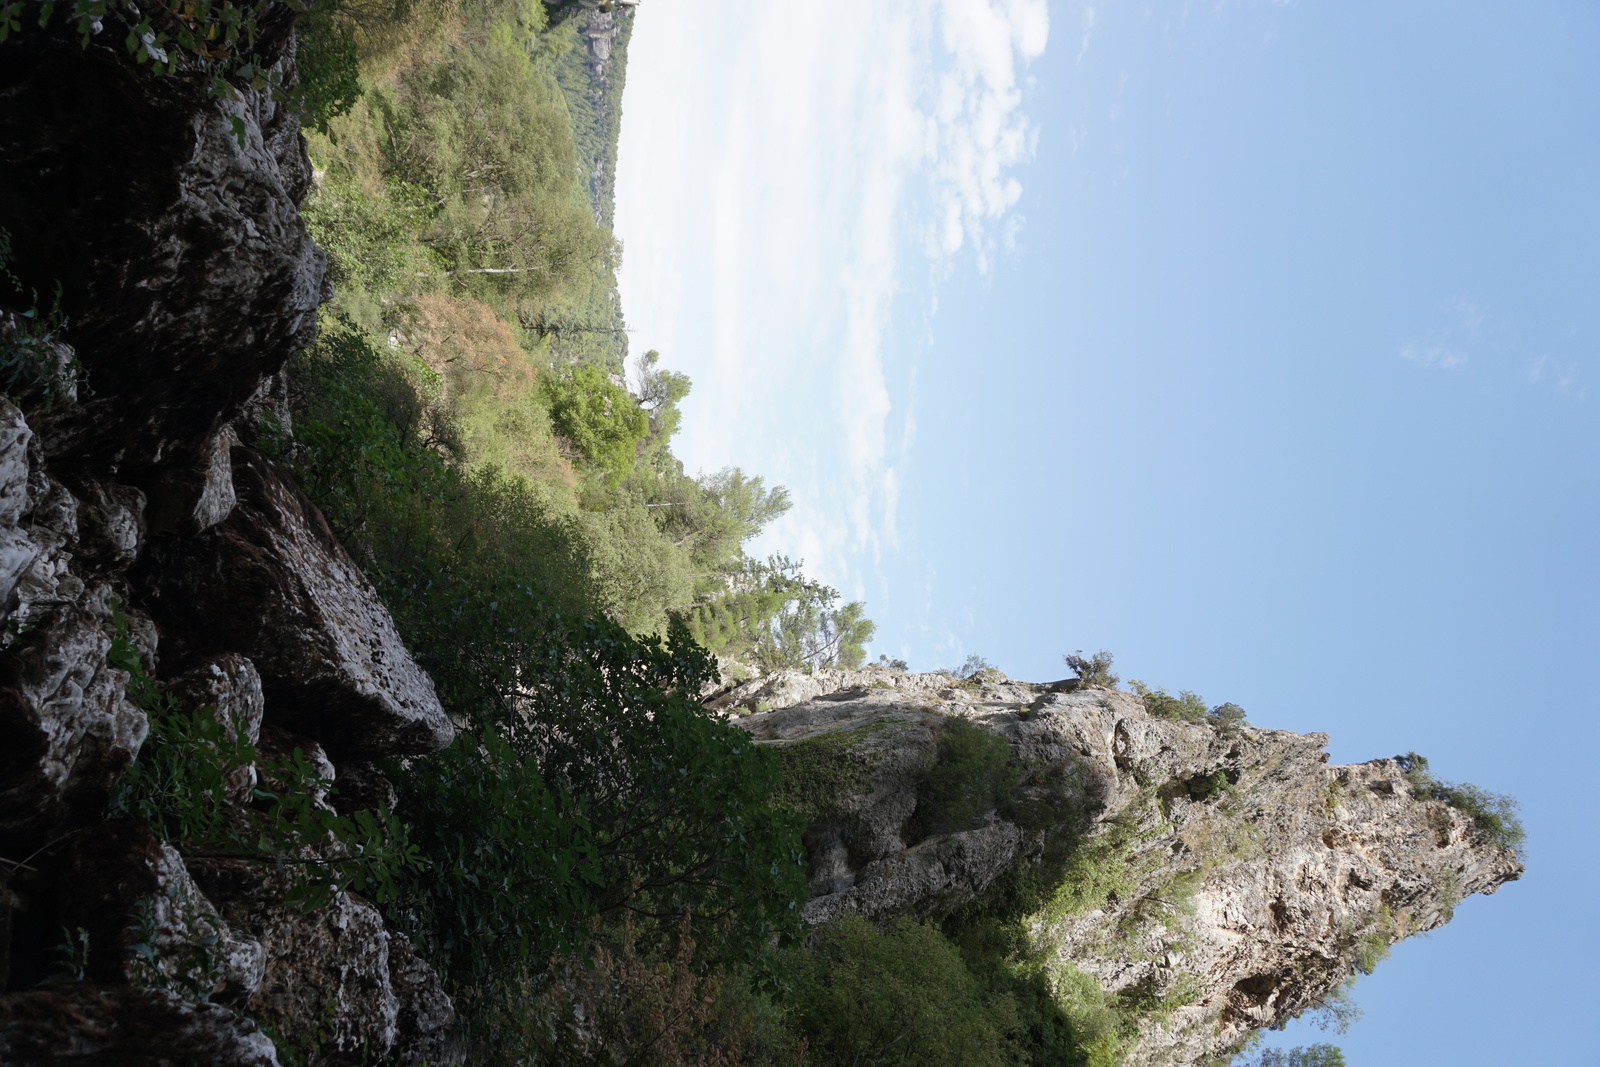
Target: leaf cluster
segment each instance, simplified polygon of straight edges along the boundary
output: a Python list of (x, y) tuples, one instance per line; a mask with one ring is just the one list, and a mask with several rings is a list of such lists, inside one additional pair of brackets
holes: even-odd
[[(178, 75), (199, 80), (210, 98), (232, 101), (242, 88), (268, 91), (275, 100), (319, 123), (352, 104), (356, 90), (354, 49), (347, 35), (327, 34), (325, 46), (313, 48), (305, 79), (289, 80), (276, 64), (297, 20), (312, 8), (307, 0), (97, 0), (0, 0), (0, 44), (27, 31), (57, 32), (76, 38), (85, 49), (104, 32), (121, 43), (123, 51), (136, 65), (155, 75)], [(242, 147), (246, 133), (243, 120), (235, 116), (232, 128)]]
[(1090, 656), (1085, 656), (1081, 649), (1075, 652), (1063, 654), (1063, 659), (1081, 685), (1108, 688), (1115, 688), (1119, 681), (1119, 677), (1110, 670), (1114, 660), (1113, 654), (1104, 648)]
[(1469, 783), (1454, 783), (1440, 780), (1432, 775), (1426, 758), (1414, 752), (1398, 758), (1416, 797), (1441, 801), (1469, 816), (1475, 825), (1497, 847), (1507, 849), (1521, 857), (1526, 839), (1526, 831), (1518, 814), (1519, 805), (1515, 797), (1490, 792)]
[(1232, 702), (1209, 707), (1203, 697), (1193, 691), (1183, 690), (1175, 697), (1163, 688), (1150, 686), (1137, 679), (1130, 681), (1131, 687), (1143, 700), (1146, 711), (1154, 717), (1171, 721), (1203, 723), (1211, 726), (1224, 736), (1233, 736), (1242, 727), (1248, 725), (1244, 709)]

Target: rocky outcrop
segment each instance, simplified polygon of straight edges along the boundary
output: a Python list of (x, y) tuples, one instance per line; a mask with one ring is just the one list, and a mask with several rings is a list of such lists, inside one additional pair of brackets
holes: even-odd
[[(296, 120), (262, 91), (218, 103), (185, 74), (155, 78), (114, 46), (28, 31), (0, 43), (0, 218), (24, 292), (61, 293), (48, 331), (40, 310), (0, 306), (0, 384), (14, 401), (0, 399), (0, 993), (0, 1063), (275, 1065), (279, 1056), (261, 1021), (315, 1063), (449, 1062), (450, 1005), (435, 974), (368, 901), (334, 886), (319, 899), (294, 896), (300, 865), (340, 858), (338, 841), (302, 843), (284, 866), (265, 856), (220, 856), (171, 830), (172, 812), (151, 817), (120, 794), (132, 765), (146, 766), (161, 715), (214, 721), (227, 750), (256, 753), (221, 769), (222, 824), (247, 828), (271, 814), (257, 790), (300, 790), (302, 801), (325, 813), (394, 803), (370, 760), (435, 751), (453, 736), (428, 676), (412, 661), (374, 590), (285, 472), (243, 442), (281, 399), (284, 360), (312, 341), (325, 264), (298, 215), (310, 174)], [(259, 41), (268, 63), (293, 80), (291, 13), (279, 9)], [(328, 792), (348, 767), (351, 793)], [(281, 770), (293, 753), (310, 777)]]
[(274, 1044), (255, 1023), (218, 1004), (202, 1003), (157, 990), (73, 984), (0, 997), (0, 1063), (68, 1065), (75, 1067), (195, 1067), (281, 1067)]
[[(91, 388), (78, 402), (48, 414), (45, 446), (49, 454), (120, 471), (120, 482), (152, 488), (206, 454), (206, 445), (292, 353), (313, 339), (316, 309), (325, 297), (325, 258), (309, 237), (297, 207), (312, 178), (295, 117), (264, 92), (246, 91), (231, 103), (213, 103), (191, 78), (156, 78), (127, 59), (119, 40), (82, 47), (72, 34), (23, 33), (6, 41), (0, 80), (0, 224), (8, 229), (22, 286), (49, 295), (59, 283), (67, 336)], [(278, 33), (265, 58), (291, 71), (292, 35)]]
[[(979, 681), (871, 670), (749, 683), (727, 706), (766, 702), (768, 710), (734, 719), (757, 739), (778, 747), (813, 745), (852, 772), (829, 780), (849, 784), (822, 806), (806, 832), (811, 877), (806, 916), (816, 922), (856, 913), (879, 921), (896, 915), (941, 916), (990, 894), (1020, 871), (1042, 872), (1056, 880), (1024, 923), (1036, 957), (1061, 979), (1087, 973), (1109, 997), (1149, 1005), (1126, 1063), (1195, 1064), (1232, 1047), (1251, 1032), (1315, 1008), (1353, 972), (1397, 940), (1443, 925), (1464, 895), (1491, 892), (1522, 874), (1521, 862), (1462, 811), (1416, 794), (1401, 760), (1329, 767), (1322, 736), (1152, 718), (1137, 695), (1069, 683), (1011, 683), (993, 672)], [(917, 828), (929, 773), (939, 756), (938, 738), (953, 719), (980, 726), (1005, 741), (1018, 785), (971, 827), (930, 834)]]
[(281, 724), (315, 738), (333, 755), (355, 759), (433, 752), (449, 742), (453, 732), (427, 675), (413, 662), (375, 590), (331, 533), (317, 509), (273, 462), (243, 446), (233, 449), (232, 482), (238, 500), (227, 519), (193, 536), (158, 539), (151, 549), (141, 581), (147, 602), (167, 636), (169, 661), (180, 663), (230, 650), (245, 653), (260, 673), (262, 686)]

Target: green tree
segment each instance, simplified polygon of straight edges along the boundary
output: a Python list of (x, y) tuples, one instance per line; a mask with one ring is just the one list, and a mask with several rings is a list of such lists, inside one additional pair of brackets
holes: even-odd
[(1086, 657), (1081, 650), (1063, 655), (1063, 660), (1082, 684), (1113, 688), (1119, 683), (1119, 677), (1110, 671), (1114, 658), (1109, 651), (1102, 649), (1091, 656)]
[(627, 389), (613, 381), (602, 368), (591, 364), (573, 366), (546, 376), (541, 384), (549, 405), (551, 421), (555, 432), (570, 441), (589, 460), (608, 482), (618, 481), (631, 471), (637, 458), (637, 448), (649, 431), (649, 416)]
[(747, 560), (739, 573), (730, 577), (725, 593), (697, 606), (686, 618), (690, 632), (711, 651), (754, 662), (763, 672), (790, 669), (858, 668), (866, 658), (865, 646), (875, 634), (875, 624), (865, 616), (865, 605), (858, 601), (842, 603), (838, 590), (805, 577), (799, 562), (777, 554), (764, 561)]
[(882, 932), (857, 916), (837, 921), (821, 931), (794, 1001), (798, 1027), (817, 1063), (877, 1067), (980, 1067), (1011, 1062), (1008, 1034), (1016, 1025), (1015, 1007), (1004, 998), (990, 998), (962, 961), (960, 953), (934, 926), (902, 921)]

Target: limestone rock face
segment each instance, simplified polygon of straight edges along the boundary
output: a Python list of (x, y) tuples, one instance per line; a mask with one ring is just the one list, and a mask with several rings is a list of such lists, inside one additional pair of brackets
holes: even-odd
[[(1086, 972), (1109, 994), (1167, 1005), (1147, 1015), (1128, 1064), (1195, 1064), (1232, 1047), (1249, 1033), (1311, 1009), (1349, 976), (1357, 957), (1445, 923), (1465, 895), (1491, 892), (1522, 874), (1522, 864), (1461, 811), (1415, 794), (1401, 762), (1389, 758), (1351, 766), (1327, 766), (1324, 736), (1152, 718), (1137, 695), (1064, 683), (1032, 685), (999, 678), (957, 684), (946, 675), (838, 671), (800, 687), (781, 679), (765, 688), (771, 710), (734, 719), (757, 739), (779, 747), (842, 740), (859, 777), (808, 828), (812, 922), (854, 913), (878, 920), (896, 915), (939, 916), (976, 899), (1010, 873), (1070, 852), (1080, 888), (1046, 901), (1026, 924), (1036, 952), (1059, 973)], [(920, 785), (935, 759), (939, 726), (958, 717), (1003, 737), (1023, 783), (1008, 807), (987, 813), (975, 829), (919, 838), (915, 829)], [(1087, 870), (1115, 886), (1099, 894), (1081, 888)]]
[(387, 754), (423, 754), (447, 745), (454, 733), (428, 677), (411, 659), (376, 591), (332, 535), (320, 513), (277, 466), (250, 448), (234, 449), (232, 482), (240, 497), (227, 519), (194, 537), (162, 539), (151, 548), (144, 581), (154, 613), (168, 634), (169, 659), (181, 660), (235, 649), (247, 655), (260, 673), (271, 720), (316, 739), (334, 756), (364, 760)]
[[(176, 451), (195, 450), (233, 416), (290, 354), (310, 343), (324, 290), (324, 256), (309, 238), (297, 207), (311, 177), (296, 119), (262, 92), (247, 92), (226, 107), (212, 102), (198, 83), (182, 77), (154, 78), (125, 59), (120, 41), (81, 47), (76, 39), (29, 32), (11, 37), (0, 61), (0, 224), (10, 231), (22, 284), (47, 294), (60, 282), (70, 343), (94, 389), (78, 403), (50, 414), (49, 452), (122, 468), (125, 477), (160, 470)], [(286, 25), (268, 35), (268, 51), (287, 64), (292, 37)], [(244, 144), (235, 137), (235, 119), (244, 124)]]
[[(121, 791), (130, 765), (159, 769), (162, 724), (214, 717), (226, 738), (256, 746), (251, 765), (221, 768), (224, 824), (247, 827), (269, 807), (256, 788), (305, 789), (310, 803), (329, 811), (328, 784), (350, 767), (350, 806), (391, 806), (395, 795), (369, 761), (435, 751), (453, 735), (429, 679), (408, 654), (375, 591), (282, 470), (242, 443), (282, 420), (284, 361), (314, 339), (315, 311), (327, 294), (323, 255), (310, 240), (297, 209), (312, 176), (296, 120), (262, 91), (219, 103), (183, 73), (155, 78), (112, 45), (30, 30), (0, 42), (0, 217), (24, 291), (60, 292), (65, 327), (41, 341), (25, 308), (0, 307), (0, 344), (8, 358), (23, 351), (34, 378), (8, 378), (0, 405), (0, 1063), (276, 1067), (280, 1057), (254, 1019), (271, 1022), (309, 1064), (455, 1062), (447, 1034), (454, 1013), (436, 975), (368, 901), (337, 890), (317, 907), (292, 906), (277, 858), (228, 843), (187, 842), (171, 811), (147, 821)], [(272, 5), (257, 43), (276, 72), (294, 80), (292, 11)], [(272, 761), (300, 748), (315, 779), (286, 776)], [(294, 863), (341, 853), (333, 840), (301, 846)]]
[(125, 699), (127, 673), (109, 664), (112, 589), (105, 582), (88, 586), (67, 574), (57, 588), (61, 598), (39, 614), (30, 629), (17, 635), (0, 659), (0, 830), (20, 841), (37, 843), (104, 805), (114, 782), (136, 755), (149, 729), (144, 714)]
[(260, 941), (236, 934), (193, 880), (180, 854), (173, 847), (158, 840), (147, 826), (132, 820), (116, 820), (74, 836), (67, 853), (58, 905), (63, 928), (84, 931), (90, 948), (86, 974), (106, 984), (130, 984), (235, 1002), (252, 995), (262, 984), (268, 955)]

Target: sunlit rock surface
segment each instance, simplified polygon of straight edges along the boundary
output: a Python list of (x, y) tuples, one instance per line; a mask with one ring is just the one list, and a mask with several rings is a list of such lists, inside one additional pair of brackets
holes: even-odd
[[(1054, 843), (1118, 866), (1124, 884), (1086, 908), (1046, 903), (1026, 924), (1036, 952), (1063, 972), (1069, 966), (1094, 977), (1106, 992), (1165, 1003), (1170, 1010), (1153, 1012), (1128, 1063), (1188, 1065), (1227, 1049), (1251, 1032), (1312, 1008), (1348, 977), (1359, 956), (1446, 922), (1464, 895), (1492, 892), (1524, 871), (1514, 852), (1496, 846), (1471, 818), (1441, 801), (1418, 799), (1400, 763), (1388, 758), (1351, 766), (1328, 766), (1325, 735), (1168, 721), (1149, 716), (1140, 696), (1065, 682), (1040, 685), (1012, 682), (990, 671), (989, 680), (960, 683), (946, 675), (871, 670), (782, 676), (747, 683), (713, 702), (731, 710), (767, 709), (732, 719), (761, 741), (780, 747), (848, 735), (861, 786), (830, 800), (833, 813), (814, 819), (806, 834), (811, 876), (807, 918), (819, 922), (854, 912), (879, 921), (898, 914), (938, 917), (977, 899), (1021, 864), (1039, 863)], [(992, 811), (973, 829), (918, 839), (914, 831), (920, 784), (936, 758), (939, 729), (952, 717), (962, 717), (1004, 738), (1025, 783), (1006, 812)]]

